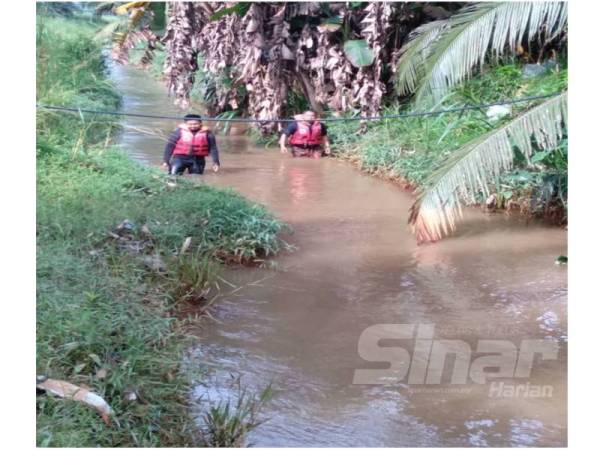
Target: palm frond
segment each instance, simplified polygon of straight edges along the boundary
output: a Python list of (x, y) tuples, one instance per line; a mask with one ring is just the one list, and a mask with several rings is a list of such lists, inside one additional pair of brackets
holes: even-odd
[(450, 89), (468, 78), (476, 66), (483, 64), (488, 53), (496, 57), (504, 54), (508, 51), (513, 52), (525, 39), (529, 42), (541, 32), (546, 41), (551, 40), (566, 28), (568, 13), (567, 2), (511, 2), (491, 3), (487, 2), (471, 4), (449, 19), (449, 25), (440, 38), (436, 41), (425, 62), (423, 70), (424, 74), (416, 91), (416, 99), (417, 103), (430, 96), (438, 99)]
[(140, 66), (147, 66), (153, 58), (158, 39), (156, 35), (150, 28), (155, 15), (152, 9), (150, 2), (130, 2), (114, 8), (115, 13), (121, 18), (110, 23), (97, 33), (97, 39), (101, 39), (111, 32), (112, 42), (113, 46), (111, 54), (113, 60), (121, 64), (127, 64), (129, 61), (129, 51), (137, 45), (143, 42), (148, 44), (139, 62)]
[(121, 31), (125, 30), (127, 27), (127, 21), (124, 19), (118, 19), (110, 22), (103, 27), (95, 33), (94, 39), (98, 41), (103, 41), (107, 40), (112, 39), (115, 33)]
[(396, 68), (396, 88), (399, 95), (408, 95), (416, 90), (419, 81), (423, 75), (424, 64), (430, 52), (431, 45), (441, 34), (444, 28), (448, 24), (448, 20), (440, 20), (427, 23), (419, 27), (411, 33), (410, 39), (401, 49), (402, 52)]
[(503, 172), (511, 169), (514, 157), (513, 146), (518, 147), (528, 158), (532, 152), (532, 137), (539, 147), (546, 149), (555, 148), (562, 136), (567, 123), (567, 91), (543, 102), (522, 114), (506, 124), (469, 143), (455, 152), (443, 166), (430, 176), (418, 198), (410, 210), (409, 223), (419, 242), (436, 241), (455, 230), (457, 220), (462, 217), (461, 200), (471, 203), (476, 202), (475, 193), (482, 192), (488, 196), (488, 183)]

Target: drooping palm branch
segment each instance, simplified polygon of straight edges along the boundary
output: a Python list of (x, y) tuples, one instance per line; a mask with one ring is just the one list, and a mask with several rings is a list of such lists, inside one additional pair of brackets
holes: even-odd
[(139, 64), (143, 66), (150, 63), (154, 55), (154, 50), (158, 42), (158, 38), (150, 27), (155, 16), (154, 10), (159, 3), (143, 2), (130, 2), (119, 6), (113, 2), (100, 3), (96, 10), (97, 14), (103, 14), (109, 12), (113, 12), (119, 16), (119, 19), (112, 21), (97, 33), (97, 38), (102, 40), (110, 36), (113, 45), (112, 52), (112, 58), (119, 63), (125, 64), (129, 62), (129, 51), (141, 42), (147, 44), (144, 54), (140, 57)]
[(410, 94), (416, 90), (419, 84), (419, 80), (424, 76), (424, 64), (431, 51), (431, 46), (440, 36), (443, 30), (448, 24), (448, 20), (439, 20), (424, 24), (413, 31), (407, 43), (401, 47), (401, 56), (396, 67), (396, 89), (399, 95), (405, 96)]
[(541, 148), (548, 149), (555, 148), (563, 135), (567, 122), (567, 91), (557, 96), (549, 99), (525, 112), (500, 128), (493, 130), (456, 151), (444, 165), (429, 177), (416, 202), (411, 207), (409, 221), (419, 243), (436, 241), (455, 230), (457, 220), (462, 217), (461, 200), (472, 203), (476, 201), (475, 196), (478, 191), (488, 195), (488, 183), (503, 172), (511, 169), (514, 156), (513, 145), (529, 158), (533, 149), (532, 140)]
[[(439, 100), (453, 87), (467, 79), (476, 67), (483, 64), (488, 53), (495, 57), (512, 52), (525, 40), (529, 42), (541, 33), (544, 39), (548, 41), (554, 38), (567, 28), (567, 2), (506, 2), (494, 3), (486, 2), (468, 5), (457, 14), (451, 17), (441, 33), (436, 34), (437, 27), (431, 25), (431, 29), (426, 28), (417, 33), (414, 40), (399, 61), (398, 71), (407, 74), (398, 79), (401, 92), (416, 92), (416, 103), (422, 102), (426, 98), (432, 97)], [(424, 51), (425, 45), (430, 45), (431, 49)]]

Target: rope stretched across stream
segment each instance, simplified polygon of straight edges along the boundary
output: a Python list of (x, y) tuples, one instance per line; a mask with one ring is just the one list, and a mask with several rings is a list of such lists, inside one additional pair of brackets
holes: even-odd
[[(420, 117), (475, 110), (495, 106), (508, 105), (536, 100), (545, 99), (562, 94), (562, 92), (555, 92), (555, 93), (533, 96), (523, 97), (484, 104), (472, 105), (467, 105), (460, 107), (420, 112), (412, 112), (379, 116), (372, 116), (336, 117), (320, 118), (319, 122), (372, 121), (398, 119), (413, 117)], [(85, 113), (106, 115), (125, 116), (158, 119), (183, 120), (183, 116), (173, 116), (153, 115), (113, 111), (105, 111), (69, 106), (36, 104), (36, 108), (77, 113)], [(213, 122), (261, 123), (262, 124), (274, 122), (279, 123), (284, 123), (293, 122), (297, 119), (289, 118), (285, 119), (281, 118), (269, 119), (243, 118), (213, 118), (203, 117), (202, 121)]]

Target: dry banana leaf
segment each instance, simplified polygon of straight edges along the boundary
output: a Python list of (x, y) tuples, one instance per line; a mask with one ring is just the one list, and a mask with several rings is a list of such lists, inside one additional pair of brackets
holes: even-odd
[(96, 409), (100, 414), (104, 422), (108, 425), (110, 424), (110, 416), (113, 412), (111, 408), (103, 398), (87, 389), (62, 380), (51, 379), (47, 379), (37, 384), (37, 388), (45, 391), (62, 398), (78, 401), (86, 404)]

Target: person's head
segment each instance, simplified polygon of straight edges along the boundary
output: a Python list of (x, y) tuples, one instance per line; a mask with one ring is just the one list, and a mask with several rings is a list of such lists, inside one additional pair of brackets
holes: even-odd
[(188, 128), (192, 131), (196, 131), (201, 129), (202, 125), (202, 119), (200, 115), (196, 114), (187, 114), (184, 118), (185, 123)]
[(303, 114), (304, 120), (308, 122), (309, 124), (313, 124), (315, 122), (316, 118), (316, 113), (313, 111), (312, 111), (308, 110), (310, 111), (305, 111)]

